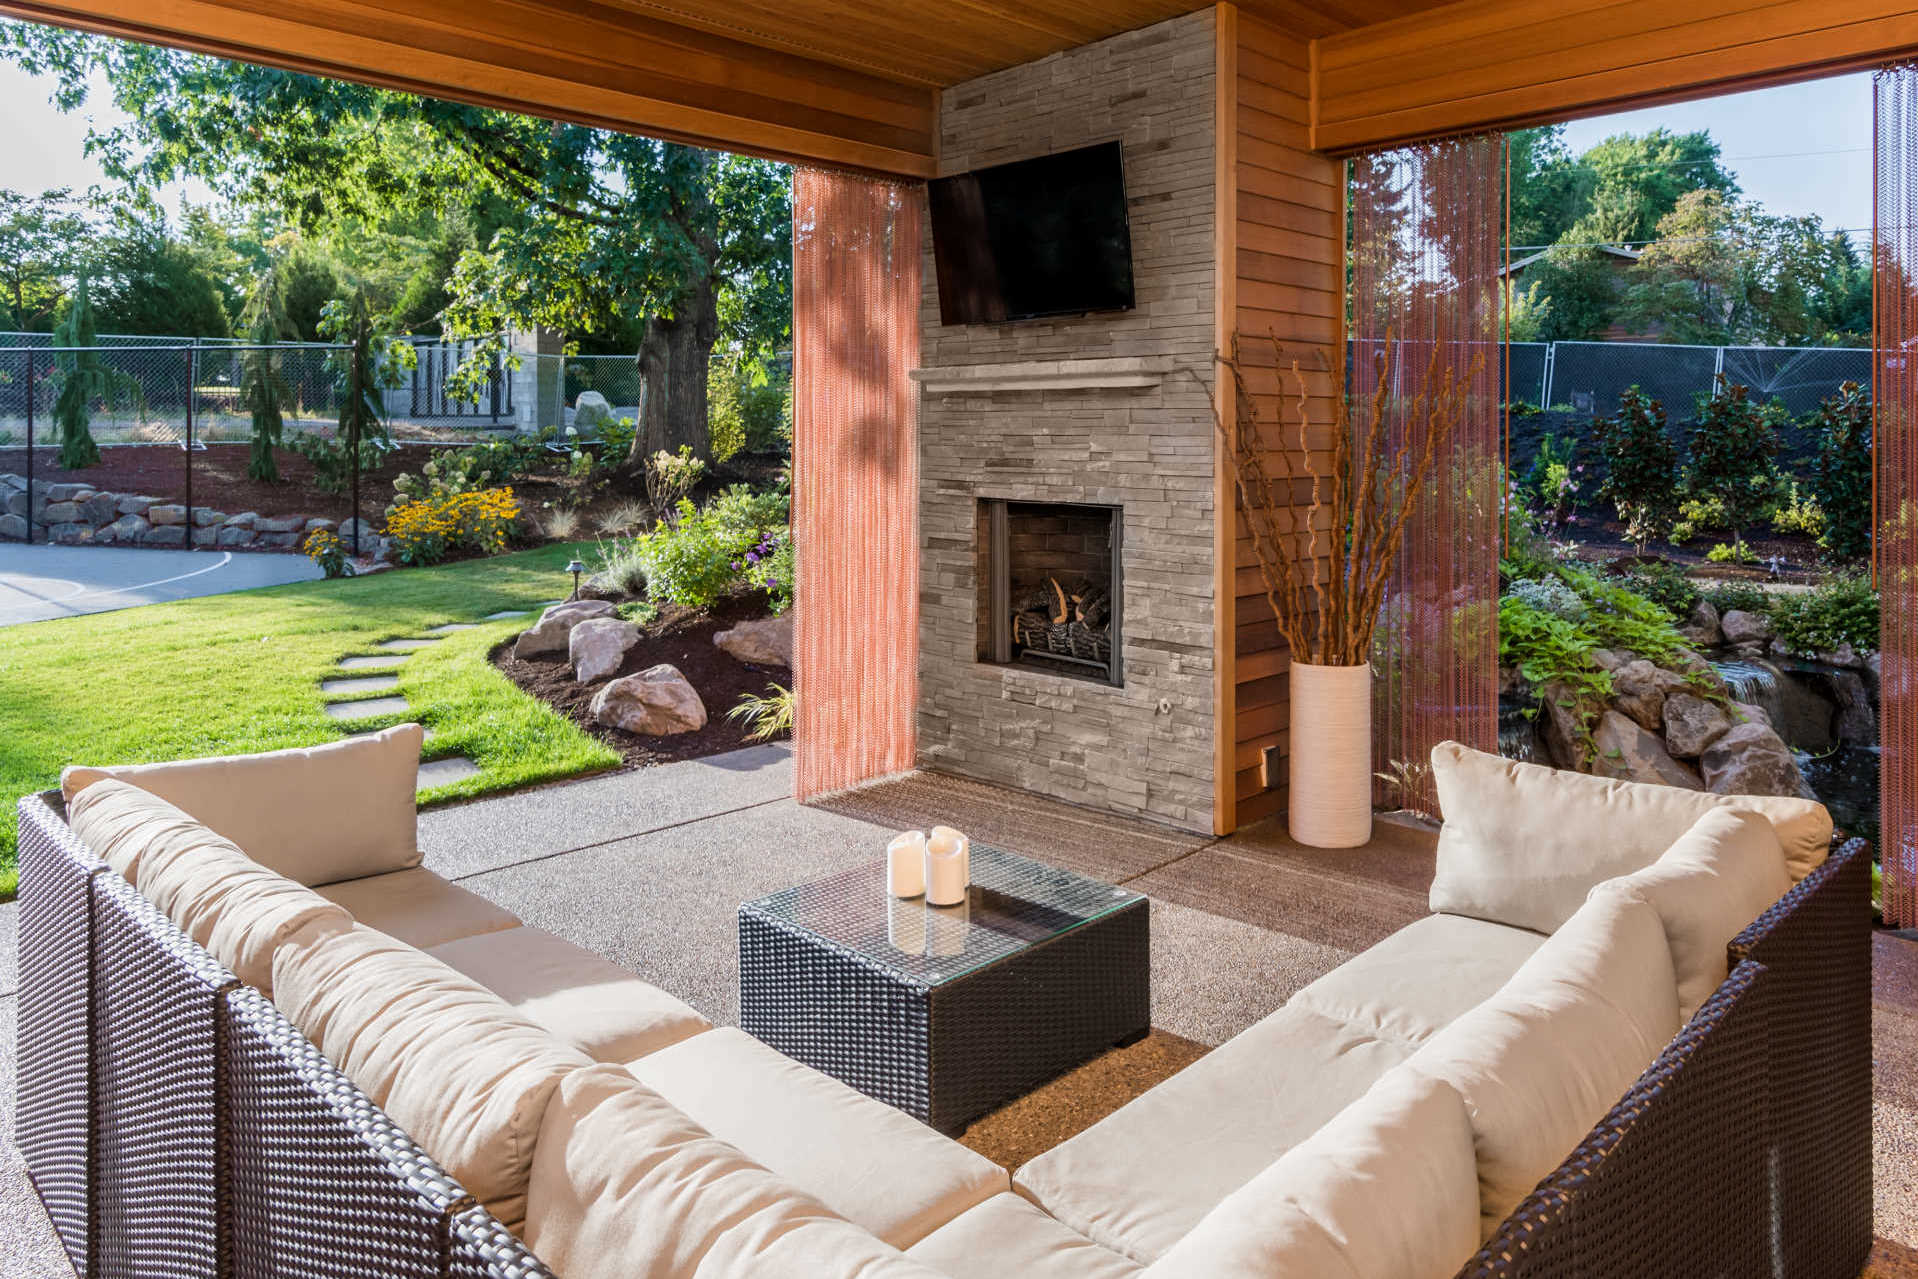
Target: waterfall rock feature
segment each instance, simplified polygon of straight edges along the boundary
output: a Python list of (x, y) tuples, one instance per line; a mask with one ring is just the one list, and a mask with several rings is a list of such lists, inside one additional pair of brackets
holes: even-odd
[(1597, 753), (1592, 772), (1597, 775), (1618, 777), (1626, 780), (1668, 785), (1694, 790), (1704, 789), (1699, 776), (1690, 768), (1672, 757), (1661, 740), (1618, 711), (1606, 711), (1592, 734)]
[(1792, 796), (1816, 799), (1803, 777), (1791, 751), (1774, 730), (1755, 722), (1737, 725), (1720, 737), (1701, 755), (1700, 763), (1706, 788), (1718, 794), (1738, 794)]

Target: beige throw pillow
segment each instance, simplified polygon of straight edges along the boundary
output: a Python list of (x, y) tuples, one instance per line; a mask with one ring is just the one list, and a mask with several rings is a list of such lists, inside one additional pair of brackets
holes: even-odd
[(275, 1001), (288, 1018), (347, 1076), (505, 1225), (516, 1227), (522, 1222), (534, 1144), (546, 1107), (561, 1080), (591, 1060), (518, 1014), (493, 994), (424, 953), (358, 924), (347, 932), (296, 940), (279, 951), (274, 964)]
[(1793, 883), (1823, 862), (1831, 840), (1832, 820), (1822, 805), (1806, 799), (1717, 795), (1658, 785), (1604, 779), (1505, 759), (1446, 741), (1432, 749), (1433, 774), (1445, 820), (1438, 843), (1437, 870), (1430, 894), (1431, 909), (1550, 933), (1576, 911), (1597, 883), (1642, 869), (1657, 859), (1705, 813), (1722, 807), (1758, 811), (1775, 827)]
[(1678, 992), (1680, 1020), (1687, 1021), (1728, 976), (1728, 947), (1732, 939), (1790, 889), (1775, 828), (1759, 813), (1736, 809), (1715, 809), (1705, 814), (1653, 864), (1630, 875), (1598, 885), (1593, 894), (1622, 893), (1647, 901), (1659, 914), (1672, 955)]
[(1452, 1085), (1466, 1100), (1475, 1136), (1482, 1231), (1486, 1238), (1547, 1173), (1561, 1163), (1664, 1048), (1678, 1028), (1677, 994), (1670, 955), (1657, 911), (1629, 896), (1606, 893), (1583, 905), (1493, 997), (1436, 1034), (1405, 1065)]
[(1472, 1123), (1463, 1098), (1449, 1084), (1402, 1066), (1384, 1075), (1363, 1095), (1221, 1203), (1144, 1273), (1154, 1279), (1210, 1279), (1215, 1276), (1253, 1275), (1277, 1279), (1451, 1279), (1480, 1244), (1480, 1212)]
[(60, 785), (70, 807), (96, 782), (115, 777), (168, 801), (229, 840), (262, 865), (305, 885), (320, 885), (418, 865), (415, 794), (422, 727), (415, 723), (316, 747), (153, 764), (65, 768)]

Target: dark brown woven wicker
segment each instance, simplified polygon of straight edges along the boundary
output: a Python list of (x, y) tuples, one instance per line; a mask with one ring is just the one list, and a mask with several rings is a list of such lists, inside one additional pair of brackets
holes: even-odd
[(555, 1279), (552, 1273), (511, 1232), (482, 1208), (473, 1207), (453, 1217), (448, 1264), (445, 1274), (449, 1279)]
[(16, 1092), (14, 1137), (28, 1172), (78, 1275), (88, 1274), (90, 1111), (90, 1036), (91, 879), (108, 868), (73, 837), (55, 811), (58, 794), (21, 799), (18, 847), (20, 877), (18, 919), (19, 975)]

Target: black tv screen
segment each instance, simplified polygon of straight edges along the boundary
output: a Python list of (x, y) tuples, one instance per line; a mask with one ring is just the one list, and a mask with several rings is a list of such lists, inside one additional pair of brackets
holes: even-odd
[(929, 204), (942, 318), (944, 324), (992, 323), (1094, 311), (1130, 309), (1135, 301), (1121, 145), (1113, 142), (937, 179), (929, 183)]

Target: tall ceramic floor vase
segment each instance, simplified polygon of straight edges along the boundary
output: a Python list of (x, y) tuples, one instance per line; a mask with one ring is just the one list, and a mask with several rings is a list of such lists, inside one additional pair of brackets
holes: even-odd
[(1323, 848), (1357, 847), (1369, 841), (1372, 821), (1373, 768), (1371, 736), (1371, 666), (1332, 666), (1293, 662), (1290, 667), (1289, 828), (1292, 838), (1305, 845)]

